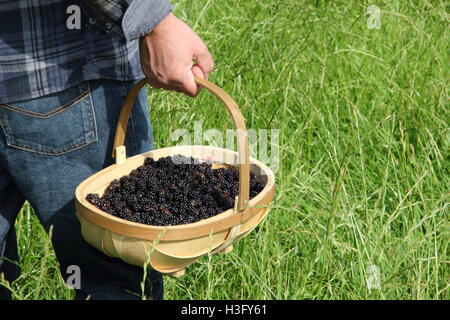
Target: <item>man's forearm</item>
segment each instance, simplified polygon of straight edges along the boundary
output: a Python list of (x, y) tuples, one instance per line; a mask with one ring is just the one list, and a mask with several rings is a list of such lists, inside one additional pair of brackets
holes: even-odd
[(168, 0), (82, 0), (82, 8), (87, 18), (86, 23), (100, 32), (104, 32), (117, 40), (122, 42), (134, 40), (151, 32), (156, 25), (170, 13), (173, 7)]

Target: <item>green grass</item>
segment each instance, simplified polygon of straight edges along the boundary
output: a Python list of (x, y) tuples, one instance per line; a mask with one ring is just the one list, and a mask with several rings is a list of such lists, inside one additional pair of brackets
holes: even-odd
[[(188, 267), (186, 275), (178, 279), (166, 278), (166, 299), (449, 299), (450, 268), (449, 247), (450, 132), (449, 127), (449, 8), (444, 1), (263, 1), (188, 0), (174, 1), (176, 14), (190, 24), (207, 43), (215, 59), (216, 69), (209, 79), (226, 89), (241, 107), (249, 129), (280, 129), (280, 167), (276, 174), (276, 195), (269, 217), (246, 238), (237, 243), (232, 254), (205, 257)], [(22, 210), (16, 223), (22, 260), (23, 276), (12, 285), (17, 298), (65, 299), (73, 296), (61, 280), (55, 258), (45, 234), (27, 204)], [(195, 100), (176, 93), (148, 90), (157, 148), (171, 145), (170, 132), (178, 128), (193, 129), (194, 121), (201, 120), (204, 129), (217, 128), (223, 130), (233, 127), (221, 105), (205, 91)], [(382, 9), (381, 29), (368, 29), (366, 9), (372, 3)], [(370, 290), (367, 284), (371, 265), (380, 269), (381, 288)]]

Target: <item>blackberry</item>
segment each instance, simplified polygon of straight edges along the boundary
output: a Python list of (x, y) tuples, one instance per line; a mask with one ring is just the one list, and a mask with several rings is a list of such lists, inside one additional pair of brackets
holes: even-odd
[(150, 166), (154, 164), (154, 162), (155, 162), (153, 158), (149, 157), (147, 157), (144, 161), (144, 166)]
[(99, 195), (97, 194), (93, 194), (91, 193), (86, 196), (86, 200), (95, 206), (97, 206), (98, 202), (100, 199)]
[(127, 181), (122, 184), (123, 188), (131, 193), (134, 193), (136, 189), (136, 187), (135, 183), (133, 179), (127, 179)]
[[(138, 223), (161, 226), (191, 223), (207, 218), (234, 207), (234, 202), (239, 189), (239, 171), (234, 167), (212, 169), (212, 162), (202, 162), (198, 159), (177, 155), (172, 157), (163, 157), (156, 161), (149, 157), (145, 159), (143, 165), (131, 171), (129, 175), (113, 180), (106, 189), (102, 197), (95, 194), (88, 194), (85, 199), (101, 210), (121, 218)], [(264, 184), (256, 180), (255, 174), (250, 172), (250, 196), (254, 197), (263, 190)]]

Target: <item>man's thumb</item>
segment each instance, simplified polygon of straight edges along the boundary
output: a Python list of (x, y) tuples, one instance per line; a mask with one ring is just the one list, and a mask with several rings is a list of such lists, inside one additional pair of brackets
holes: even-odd
[(193, 65), (191, 70), (192, 70), (193, 75), (199, 77), (203, 79), (205, 79), (205, 76), (203, 70), (196, 64), (194, 65)]
[[(192, 81), (195, 82), (194, 79), (194, 77), (199, 77), (203, 79), (205, 79), (205, 77), (204, 73), (201, 68), (197, 65), (193, 65), (191, 69), (192, 75)], [(194, 83), (193, 85), (195, 85), (195, 90), (193, 86), (189, 89), (191, 90), (187, 90), (189, 95), (194, 97), (200, 92), (201, 88), (201, 87)]]

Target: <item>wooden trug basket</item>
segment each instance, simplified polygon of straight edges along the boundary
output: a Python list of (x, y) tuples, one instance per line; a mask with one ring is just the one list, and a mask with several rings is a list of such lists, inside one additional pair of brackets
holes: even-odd
[[(222, 252), (226, 253), (232, 250), (232, 244), (249, 233), (265, 218), (274, 195), (275, 181), (273, 172), (261, 162), (249, 157), (248, 140), (244, 119), (237, 105), (229, 95), (220, 88), (206, 80), (195, 77), (197, 84), (207, 89), (223, 102), (233, 120), (236, 130), (238, 146), (238, 152), (211, 146), (177, 146), (153, 150), (127, 159), (124, 142), (128, 121), (132, 107), (139, 92), (147, 82), (144, 78), (132, 88), (121, 110), (115, 136), (113, 152), (116, 163), (87, 178), (76, 188), (76, 214), (81, 224), (82, 237), (97, 249), (110, 256), (119, 258), (128, 263), (139, 266), (145, 266), (176, 277), (184, 273), (184, 268), (208, 253)], [(131, 222), (106, 213), (89, 203), (85, 198), (90, 192), (102, 195), (109, 183), (113, 180), (129, 174), (132, 170), (142, 165), (146, 157), (152, 157), (155, 161), (162, 157), (178, 155), (213, 161), (213, 168), (232, 166), (239, 168), (239, 194), (235, 202), (235, 207), (209, 218), (194, 223), (172, 226), (154, 226)], [(255, 173), (256, 179), (266, 184), (264, 188), (254, 199), (249, 200), (249, 170)]]

